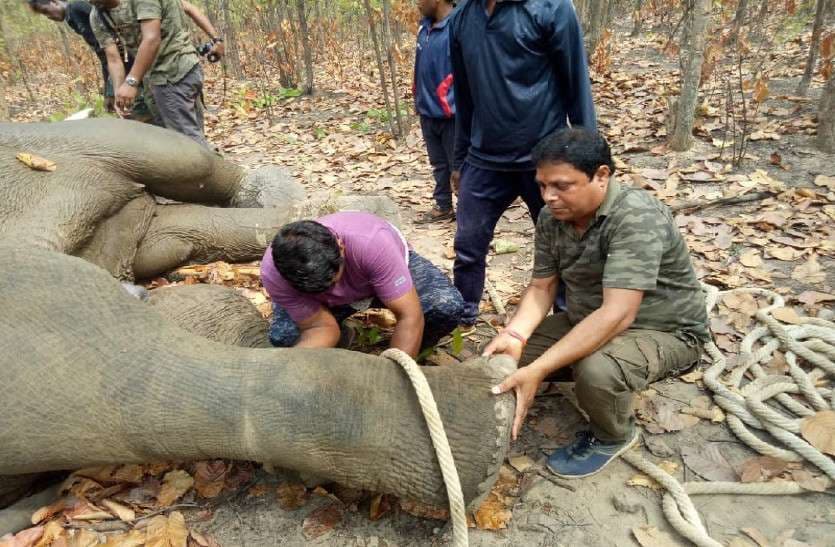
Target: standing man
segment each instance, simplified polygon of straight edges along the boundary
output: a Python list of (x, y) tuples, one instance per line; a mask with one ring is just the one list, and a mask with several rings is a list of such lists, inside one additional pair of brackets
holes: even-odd
[[(219, 56), (223, 54), (223, 42), (207, 18), (192, 5), (182, 0), (91, 0), (96, 8), (91, 15), (91, 21), (95, 34), (105, 51), (116, 91), (116, 111), (123, 113), (130, 109), (138, 94), (138, 88), (143, 81), (150, 87), (161, 119), (165, 127), (186, 135), (205, 147), (210, 147), (204, 136), (202, 101), (203, 76), (196, 50), (192, 43), (185, 17), (187, 10), (195, 21), (211, 38), (214, 45), (211, 52)], [(127, 73), (118, 48), (121, 43), (126, 53), (134, 57), (134, 63)]]
[(453, 9), (453, 0), (418, 0), (418, 7), (423, 18), (418, 31), (414, 76), (416, 82), (414, 90), (416, 109), (420, 116), (421, 129), (435, 180), (434, 197), (436, 206), (417, 220), (418, 224), (442, 221), (454, 218), (450, 180), (454, 162), (455, 124), (454, 120), (455, 112), (452, 66), (450, 52), (449, 16)]
[(105, 106), (108, 112), (113, 112), (114, 98), (113, 88), (110, 82), (107, 60), (104, 51), (97, 41), (90, 23), (90, 13), (93, 8), (87, 1), (75, 0), (68, 2), (61, 0), (28, 0), (29, 6), (34, 12), (44, 16), (55, 22), (65, 22), (77, 34), (82, 37), (100, 61), (104, 87)]
[(454, 187), (460, 182), (455, 243), (454, 281), (465, 301), (464, 325), (473, 325), (477, 318), (485, 280), (486, 257), (496, 224), (506, 210), (519, 195), (526, 203), (532, 218), (536, 219), (543, 204), (535, 180), (535, 170), (529, 152), (542, 138), (567, 124), (597, 129), (586, 58), (580, 26), (571, 0), (464, 0), (451, 19), (451, 46), (457, 114)]
[[(534, 273), (517, 311), (505, 329), (486, 348), (484, 354), (503, 353), (520, 360), (520, 368), (492, 391), (497, 394), (515, 390), (517, 405), (512, 434), (515, 439), (539, 387), (547, 376), (573, 370), (577, 400), (590, 419), (590, 430), (579, 432), (575, 442), (552, 453), (547, 465), (559, 477), (580, 478), (596, 473), (636, 443), (638, 435), (633, 414), (633, 394), (655, 381), (680, 374), (698, 362), (703, 344), (710, 339), (704, 296), (694, 270), (688, 248), (668, 208), (644, 190), (620, 185), (612, 176), (615, 170), (608, 143), (599, 134), (581, 128), (560, 130), (540, 143), (533, 152), (538, 184), (545, 204), (536, 225)], [(567, 312), (546, 316), (552, 307), (560, 279), (567, 286)]]

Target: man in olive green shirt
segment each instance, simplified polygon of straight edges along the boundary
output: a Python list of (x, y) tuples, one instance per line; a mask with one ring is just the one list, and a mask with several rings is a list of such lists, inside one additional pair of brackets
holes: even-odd
[[(213, 53), (222, 54), (222, 42), (207, 19), (189, 3), (182, 0), (91, 0), (96, 8), (91, 14), (91, 24), (98, 40), (105, 50), (116, 90), (116, 111), (123, 113), (129, 110), (137, 96), (140, 83), (144, 81), (151, 89), (159, 114), (165, 127), (180, 132), (208, 148), (204, 134), (201, 98), (203, 78), (196, 49), (192, 43), (185, 16), (187, 12), (214, 41)], [(119, 50), (120, 44), (126, 54), (134, 55), (135, 61), (126, 77)]]
[[(703, 344), (710, 339), (704, 298), (685, 243), (668, 209), (646, 191), (621, 185), (612, 176), (615, 170), (608, 143), (597, 133), (577, 128), (563, 129), (545, 138), (533, 152), (538, 183), (545, 205), (536, 225), (534, 274), (517, 311), (507, 327), (485, 348), (485, 355), (500, 353), (512, 355), (522, 367), (493, 390), (497, 394), (515, 389), (517, 404), (513, 433), (515, 439), (540, 384), (552, 374), (572, 370), (578, 402), (590, 419), (591, 430), (579, 432), (575, 442), (552, 453), (547, 464), (555, 474), (571, 479), (594, 475), (639, 439), (632, 410), (633, 394), (655, 381), (682, 373), (699, 361)], [(560, 279), (567, 287), (567, 312), (545, 317), (553, 306)]]

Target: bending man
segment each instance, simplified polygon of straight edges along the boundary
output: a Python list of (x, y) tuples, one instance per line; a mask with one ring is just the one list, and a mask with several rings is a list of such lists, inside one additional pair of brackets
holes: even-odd
[(390, 346), (403, 350), (415, 358), (422, 348), (433, 346), (456, 327), (463, 311), (463, 299), (446, 276), (433, 264), (410, 249), (398, 230), (388, 222), (371, 214), (358, 212), (341, 212), (322, 217), (315, 221), (300, 221), (288, 224), (281, 229), (264, 255), (261, 266), (262, 281), (273, 302), (274, 314), (269, 338), (274, 346), (317, 348), (347, 346), (347, 339), (341, 338), (340, 323), (355, 312), (371, 307), (386, 307), (393, 312), (397, 320)]
[[(691, 262), (688, 249), (667, 208), (647, 192), (622, 185), (612, 178), (614, 167), (608, 143), (599, 134), (580, 128), (561, 130), (543, 140), (533, 151), (537, 181), (545, 204), (536, 224), (534, 275), (509, 326), (486, 347), (485, 354), (504, 353), (520, 360), (521, 368), (493, 390), (496, 394), (515, 389), (517, 404), (513, 433), (515, 439), (540, 384), (549, 376), (573, 370), (577, 400), (592, 422), (590, 431), (581, 431), (573, 444), (554, 451), (547, 466), (560, 477), (577, 478), (595, 474), (639, 439), (632, 411), (633, 393), (660, 379), (680, 374), (698, 362), (703, 345), (709, 338), (704, 297)], [(545, 317), (553, 304), (559, 279), (567, 286), (567, 312)]]

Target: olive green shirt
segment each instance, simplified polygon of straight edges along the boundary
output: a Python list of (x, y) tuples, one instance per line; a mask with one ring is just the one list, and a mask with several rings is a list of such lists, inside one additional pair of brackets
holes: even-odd
[(546, 206), (542, 209), (536, 226), (534, 278), (544, 278), (556, 275), (565, 283), (567, 290), (567, 311), (570, 322), (575, 325), (602, 305), (604, 288), (615, 288), (641, 290), (644, 294), (636, 319), (630, 328), (671, 332), (684, 339), (705, 342), (710, 339), (704, 296), (692, 264), (688, 248), (667, 207), (645, 191), (621, 185), (611, 178), (604, 200), (584, 234), (580, 235), (572, 225), (556, 219)]
[(135, 58), (141, 41), (141, 21), (159, 19), (161, 27), (161, 42), (157, 56), (144, 80), (153, 85), (163, 85), (177, 83), (200, 61), (192, 42), (181, 0), (121, 0), (119, 6), (110, 10), (104, 10), (104, 19), (112, 24), (114, 33), (109, 30), (96, 7), (91, 12), (91, 26), (100, 45), (104, 47), (119, 40), (130, 55)]

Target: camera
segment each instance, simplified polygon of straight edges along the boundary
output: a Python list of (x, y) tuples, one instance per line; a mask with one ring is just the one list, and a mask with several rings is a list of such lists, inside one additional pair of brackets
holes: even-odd
[(200, 56), (204, 56), (209, 62), (214, 63), (219, 62), (219, 56), (211, 51), (214, 45), (214, 41), (210, 41), (201, 45), (197, 46), (197, 51)]

